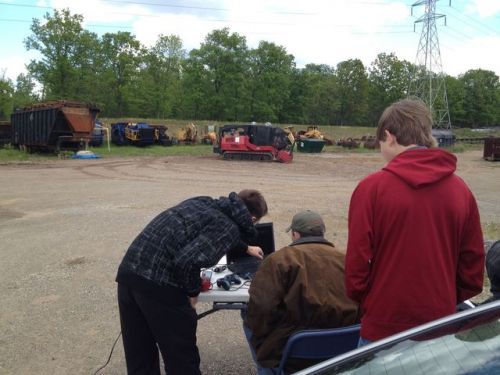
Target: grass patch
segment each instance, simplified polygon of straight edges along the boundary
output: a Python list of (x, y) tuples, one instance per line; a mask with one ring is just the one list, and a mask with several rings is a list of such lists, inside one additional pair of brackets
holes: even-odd
[[(89, 150), (99, 155), (103, 158), (114, 157), (139, 157), (143, 156), (147, 157), (156, 156), (183, 155), (194, 156), (207, 156), (213, 154), (213, 148), (209, 145), (177, 145), (168, 147), (157, 145), (144, 147), (128, 146), (117, 146), (111, 143), (109, 152), (106, 144), (99, 147), (90, 147)], [(11, 147), (0, 148), (0, 162), (8, 163), (13, 162), (38, 162), (50, 160), (65, 159), (69, 159), (75, 154), (70, 151), (64, 151), (59, 154), (51, 153), (27, 153)]]
[(500, 239), (500, 223), (494, 222), (487, 222), (482, 225), (484, 239), (493, 240), (495, 241)]
[(457, 138), (482, 138), (492, 136), (496, 137), (500, 137), (500, 128), (496, 127), (498, 128), (486, 129), (485, 129), (481, 131), (473, 131), (472, 129), (468, 128), (461, 128), (453, 129), (453, 135), (454, 133)]
[(0, 148), (0, 162), (33, 162), (51, 160), (57, 159), (58, 156), (56, 154), (48, 153), (44, 153), (40, 154), (36, 153), (31, 154), (26, 152), (23, 152), (10, 146), (6, 145), (6, 146)]
[(361, 144), (359, 148), (354, 148), (348, 149), (350, 148), (334, 145), (328, 145), (323, 148), (323, 152), (338, 153), (346, 153), (365, 154), (369, 154), (380, 153), (380, 149), (370, 149), (364, 148)]
[[(130, 145), (124, 146), (118, 146), (111, 143), (109, 152), (106, 144), (99, 147), (90, 147), (89, 150), (99, 155), (103, 158), (116, 157), (133, 157), (178, 156), (209, 156), (213, 155), (213, 146), (204, 144), (164, 146), (156, 145), (143, 147), (139, 147)], [(69, 151), (65, 151), (58, 155), (54, 153), (27, 153), (11, 147), (0, 148), (0, 162), (38, 162), (50, 160), (65, 159), (69, 159), (75, 154)], [(350, 149), (345, 147), (334, 145), (326, 145), (321, 152), (334, 153), (373, 154), (381, 152), (379, 149), (367, 149), (362, 146)], [(475, 150), (482, 149), (482, 145), (474, 144), (457, 144), (446, 149), (451, 152), (459, 153), (471, 150)], [(298, 152), (297, 147), (294, 152)]]
[(184, 145), (164, 146), (156, 145), (143, 147), (131, 146), (119, 146), (111, 144), (109, 152), (106, 144), (99, 147), (90, 147), (90, 150), (103, 157), (119, 157), (152, 156), (186, 155), (195, 156), (204, 156), (213, 154), (213, 147), (209, 145)]
[(453, 146), (445, 148), (447, 150), (453, 153), (460, 153), (468, 151), (479, 150), (483, 150), (484, 146), (483, 143), (473, 143), (475, 144), (462, 143), (458, 142), (460, 143), (455, 143)]

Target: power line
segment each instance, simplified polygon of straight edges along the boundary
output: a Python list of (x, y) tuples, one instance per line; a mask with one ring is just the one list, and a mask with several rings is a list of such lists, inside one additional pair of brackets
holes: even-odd
[[(23, 7), (35, 8), (46, 9), (56, 10), (56, 8), (48, 6), (42, 6), (27, 4), (16, 4), (10, 3), (0, 2), (0, 5)], [(107, 14), (124, 15), (143, 17), (161, 17), (161, 15), (153, 14), (128, 13), (126, 12), (110, 12)]]
[(44, 9), (54, 9), (53, 7), (47, 6), (36, 5), (28, 4), (19, 4), (4, 2), (0, 2), (0, 5), (12, 6), (21, 7), (37, 8)]
[[(163, 7), (184, 9), (197, 10), (222, 11), (229, 11), (232, 9), (226, 8), (206, 7), (183, 5), (171, 4), (159, 3), (143, 2), (137, 1), (115, 0), (104, 0), (102, 1), (113, 3), (123, 4), (140, 5), (152, 6)], [(271, 11), (270, 13), (278, 14), (299, 15), (316, 15), (316, 13), (304, 12), (299, 12), (277, 11)]]
[(32, 21), (33, 20), (29, 20), (13, 19), (0, 19), (0, 22), (4, 22), (21, 23), (31, 23)]
[[(300, 26), (319, 27), (342, 28), (356, 28), (358, 25), (350, 24), (338, 24), (338, 25), (327, 23), (302, 23), (253, 21), (243, 20), (237, 20), (210, 18), (200, 19), (201, 22), (211, 22), (239, 24), (260, 25), (287, 26)], [(225, 8), (205, 7), (200, 7), (159, 3), (122, 0), (102, 0), (108, 2), (130, 4), (181, 8), (209, 10), (226, 10)], [(372, 25), (383, 30), (370, 32), (356, 31), (351, 33), (356, 35), (373, 34), (404, 34), (412, 32), (410, 31), (398, 31), (394, 30), (388, 31), (382, 29), (387, 28), (407, 28), (407, 25), (390, 25), (385, 24), (381, 25)], [(48, 6), (25, 4), (17, 4), (0, 2), (0, 5), (35, 8), (50, 9), (55, 9)], [(132, 29), (132, 26), (120, 25), (85, 24), (86, 27), (111, 28), (115, 28)], [(120, 12), (113, 12), (109, 14), (117, 14), (141, 17), (162, 17), (158, 14), (144, 14)], [(381, 1), (372, 2), (367, 1), (351, 1), (351, 3), (370, 5), (386, 5), (390, 3)], [(31, 23), (33, 20), (9, 19), (0, 19), (0, 22), (27, 23)], [(314, 13), (280, 12), (284, 14), (296, 14), (311, 15)]]
[(352, 32), (352, 34), (357, 35), (362, 35), (381, 34), (413, 34), (414, 32), (410, 30), (408, 31), (379, 31), (361, 32), (355, 32), (357, 31)]
[[(123, 28), (132, 29), (132, 26), (118, 25), (107, 25), (89, 24), (85, 24), (86, 27), (93, 27), (112, 28)], [(4, 22), (21, 23), (30, 23), (33, 21), (31, 20), (11, 19), (0, 19), (0, 22)]]
[[(157, 3), (133, 1), (121, 0), (102, 0), (107, 2), (132, 4), (180, 8), (203, 10), (230, 10), (225, 8), (201, 7)], [(223, 22), (245, 24), (271, 25), (282, 26), (296, 26), (298, 23), (274, 22), (250, 21), (223, 19), (214, 19), (207, 18), (205, 19), (201, 19), (202, 22)], [(56, 9), (52, 7), (28, 4), (17, 4), (4, 2), (0, 2), (0, 5), (23, 7), (47, 9)], [(143, 14), (128, 12), (108, 12), (112, 14), (133, 16), (142, 17), (153, 17), (158, 18), (162, 15), (156, 14)], [(323, 23), (313, 23), (312, 26), (323, 26), (346, 27), (346, 28), (356, 26), (351, 24), (339, 25), (334, 25)], [(317, 13), (284, 12), (276, 12), (270, 12), (270, 13), (304, 15), (317, 15)], [(385, 2), (354, 1), (350, 3), (367, 4), (373, 4), (377, 5), (389, 3)], [(405, 27), (405, 25), (377, 25), (380, 27)]]
[[(303, 25), (315, 27), (324, 26), (339, 28), (353, 28), (357, 26), (352, 24), (334, 25), (327, 23), (306, 23), (274, 22), (256, 21), (238, 20), (211, 18), (200, 19), (201, 22), (212, 22), (242, 24), (269, 25), (280, 26), (292, 26)], [(201, 7), (160, 3), (122, 0), (102, 0), (104, 1), (114, 3), (144, 5), (179, 8), (203, 10), (210, 10), (221, 11), (230, 9), (211, 7)], [(22, 7), (46, 9), (56, 9), (52, 7), (39, 5), (0, 2), (0, 5)], [(133, 16), (138, 17), (149, 17), (160, 18), (161, 14), (142, 14), (130, 12), (109, 12), (109, 14)], [(384, 1), (351, 1), (350, 3), (369, 5), (386, 5), (390, 3)], [(318, 13), (291, 12), (280, 12), (276, 11), (271, 13), (294, 15), (314, 15)], [(89, 25), (86, 26), (97, 27), (104, 27), (131, 28), (130, 26), (110, 25)], [(406, 25), (373, 25), (382, 28), (397, 28), (406, 27)], [(30, 21), (1, 19), (0, 21), (7, 22), (32, 22)], [(388, 33), (398, 33), (396, 32), (386, 32)], [(380, 33), (386, 33), (384, 32), (377, 32)]]
[[(119, 0), (101, 0), (105, 2), (121, 4), (140, 5), (153, 6), (171, 8), (194, 10), (217, 11), (230, 11), (230, 8), (205, 7), (184, 5), (172, 4), (158, 3), (137, 1)], [(289, 15), (315, 16), (319, 13), (291, 11), (267, 11), (260, 13), (265, 13)], [(28, 4), (18, 4), (7, 2), (0, 2), (0, 5), (46, 9), (56, 9), (52, 7), (47, 6)], [(349, 1), (349, 4), (374, 5), (374, 6), (385, 5), (389, 5), (391, 2), (383, 1), (354, 1)], [(113, 13), (116, 14), (124, 14), (122, 13)]]
[[(498, 35), (500, 34), (500, 32), (493, 29), (487, 25), (479, 21), (478, 21), (472, 17), (465, 14), (452, 7), (451, 8), (456, 14), (456, 19), (470, 26), (476, 30), (482, 33), (486, 33)], [(464, 19), (461, 17), (465, 16), (473, 21), (483, 28), (479, 31), (478, 27), (468, 22)]]
[(116, 0), (104, 0), (102, 1), (113, 3), (123, 4), (142, 5), (154, 6), (163, 7), (175, 8), (188, 9), (202, 10), (223, 11), (227, 11), (230, 9), (224, 8), (207, 7), (191, 6), (172, 4), (157, 3), (145, 2), (134, 1)]
[[(227, 8), (203, 7), (170, 4), (158, 3), (153, 3), (133, 1), (107, 0), (102, 0), (107, 2), (123, 4), (140, 5), (144, 5), (153, 6), (175, 8), (184, 9), (199, 10), (222, 11), (228, 11), (231, 9)], [(28, 4), (19, 4), (4, 2), (0, 2), (0, 5), (11, 6), (24, 7), (46, 9), (55, 9), (54, 7), (38, 5)], [(317, 15), (317, 13), (299, 12), (275, 11), (270, 11), (269, 13), (277, 14), (298, 15)]]
[[(381, 30), (379, 31), (372, 31), (368, 32), (358, 31), (352, 31), (351, 34), (354, 35), (361, 35), (359, 36), (368, 35), (395, 34), (409, 34), (414, 32), (412, 31), (393, 31)], [(91, 24), (84, 24), (84, 27), (95, 28), (105, 28), (128, 29), (133, 29), (133, 26), (119, 25), (113, 25)], [(288, 34), (288, 32), (286, 31), (279, 32), (275, 31), (270, 32), (256, 31), (244, 31), (244, 34), (261, 35), (273, 35)], [(0, 22), (23, 23), (31, 23), (33, 20), (11, 19), (4, 19), (0, 18)], [(316, 24), (315, 27), (319, 27), (328, 26), (334, 28), (352, 28), (356, 25), (338, 25), (320, 24)], [(263, 23), (247, 21), (248, 22), (240, 22), (243, 23), (252, 24), (256, 24), (277, 25), (274, 23)], [(228, 22), (225, 20), (209, 20), (212, 22)], [(377, 25), (377, 27), (391, 27), (388, 25)], [(291, 25), (296, 26), (296, 24), (279, 24), (282, 25)], [(400, 25), (395, 25), (395, 27), (400, 27)], [(205, 22), (210, 22), (206, 20), (205, 20)]]
[[(475, 38), (469, 35), (465, 34), (462, 32), (450, 26), (449, 26), (446, 28), (455, 33), (460, 35), (464, 38), (470, 40)], [(457, 38), (462, 41), (464, 40), (459, 38)]]
[[(300, 23), (302, 24), (294, 23), (276, 22), (254, 21), (235, 20), (221, 19), (200, 19), (200, 22), (209, 22), (230, 23), (239, 24), (262, 25), (285, 26), (298, 26), (321, 27), (346, 28), (353, 28), (358, 27), (358, 25), (350, 24), (342, 24), (318, 23)], [(131, 26), (117, 25), (85, 24), (85, 26), (98, 27), (105, 27), (128, 28), (132, 28)], [(0, 22), (7, 22), (30, 23), (33, 21), (31, 20), (13, 19), (8, 19), (2, 18)], [(404, 25), (390, 25), (385, 24), (381, 25), (373, 25), (374, 27), (381, 28), (404, 28), (408, 26)], [(381, 31), (377, 33), (402, 33), (399, 31)], [(150, 15), (153, 17), (159, 17), (161, 16), (155, 15)]]
[[(104, 1), (114, 3), (119, 3), (138, 5), (144, 5), (165, 7), (189, 9), (202, 10), (227, 11), (232, 10), (228, 8), (202, 7), (172, 4), (156, 3), (135, 1), (121, 0), (102, 0)], [(278, 14), (299, 15), (304, 15), (308, 16), (313, 15), (317, 15), (318, 13), (305, 12), (283, 11), (269, 11), (268, 13)], [(385, 1), (360, 1), (349, 1), (350, 4), (376, 5), (387, 5), (391, 3)]]

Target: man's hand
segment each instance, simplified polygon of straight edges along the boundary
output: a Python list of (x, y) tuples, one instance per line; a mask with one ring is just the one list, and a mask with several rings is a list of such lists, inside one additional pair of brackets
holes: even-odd
[(198, 302), (198, 297), (189, 297), (189, 301), (193, 309), (197, 308), (196, 307), (196, 303)]
[(248, 246), (247, 250), (247, 254), (256, 257), (260, 259), (263, 259), (263, 253), (262, 249), (258, 246)]

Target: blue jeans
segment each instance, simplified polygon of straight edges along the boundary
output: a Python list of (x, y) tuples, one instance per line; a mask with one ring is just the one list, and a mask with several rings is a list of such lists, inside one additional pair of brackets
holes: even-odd
[(365, 346), (373, 342), (373, 341), (368, 340), (363, 338), (363, 337), (360, 336), (358, 343), (358, 348)]
[(260, 375), (278, 375), (278, 369), (276, 368), (265, 368), (260, 366), (257, 360), (256, 352), (251, 343), (251, 339), (253, 335), (253, 334), (250, 328), (245, 325), (244, 321), (246, 317), (246, 309), (242, 309), (241, 311), (241, 315), (243, 322), (243, 330), (246, 338), (248, 342), (251, 354), (254, 361), (257, 367), (257, 374)]

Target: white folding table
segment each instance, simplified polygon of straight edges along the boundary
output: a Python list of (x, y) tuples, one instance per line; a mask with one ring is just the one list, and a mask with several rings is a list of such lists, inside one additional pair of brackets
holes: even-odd
[[(212, 288), (205, 292), (201, 292), (198, 297), (198, 302), (203, 302), (212, 303), (212, 309), (204, 312), (198, 315), (198, 320), (210, 314), (219, 310), (239, 310), (246, 307), (246, 305), (249, 299), (249, 295), (248, 291), (250, 284), (250, 280), (241, 279), (241, 284), (231, 284), (229, 291), (218, 287), (216, 283), (217, 279), (222, 278), (227, 275), (233, 273), (227, 269), (220, 273), (212, 272), (211, 280)], [(218, 265), (225, 264), (225, 257), (223, 257)]]

